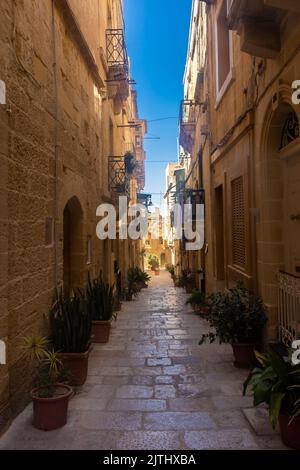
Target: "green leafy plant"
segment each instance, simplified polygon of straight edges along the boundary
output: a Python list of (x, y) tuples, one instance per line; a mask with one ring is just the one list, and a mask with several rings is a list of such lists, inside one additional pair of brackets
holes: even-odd
[(113, 318), (116, 319), (116, 314), (114, 311), (115, 296), (114, 287), (104, 282), (102, 278), (91, 280), (89, 275), (86, 291), (87, 307), (89, 314), (93, 321), (109, 321)]
[(150, 254), (148, 258), (148, 263), (150, 267), (153, 271), (157, 270), (159, 267), (159, 260), (157, 256), (153, 254)]
[(175, 266), (171, 264), (167, 264), (166, 267), (166, 269), (170, 274), (173, 279), (173, 276), (175, 276)]
[(67, 375), (62, 363), (55, 352), (49, 349), (49, 341), (47, 338), (39, 337), (25, 337), (22, 347), (26, 358), (33, 363), (33, 384), (36, 389), (35, 395), (41, 398), (49, 398), (54, 397), (57, 383), (65, 381), (67, 379)]
[(198, 306), (209, 307), (211, 306), (211, 297), (209, 296), (205, 293), (199, 290), (194, 289), (192, 294), (188, 299), (185, 304), (189, 304), (193, 306), (196, 305)]
[(208, 318), (212, 330), (207, 334), (203, 334), (199, 344), (203, 344), (208, 339), (212, 344), (218, 337), (220, 343), (227, 343), (231, 344), (238, 343), (255, 343), (260, 342), (263, 330), (267, 322), (267, 318), (265, 308), (261, 299), (257, 297), (246, 288), (244, 284), (240, 282), (237, 286), (224, 293), (217, 293), (212, 298), (212, 305), (211, 312)]
[(136, 296), (140, 289), (139, 286), (140, 279), (140, 275), (136, 268), (129, 268), (127, 272), (127, 293), (130, 295)]
[(300, 365), (293, 365), (291, 361), (291, 353), (289, 357), (282, 357), (270, 348), (266, 353), (262, 354), (256, 352), (256, 357), (260, 364), (260, 367), (254, 368), (250, 373), (244, 384), (244, 396), (249, 386), (252, 390), (254, 399), (254, 407), (264, 403), (268, 404), (269, 409), (269, 418), (274, 429), (277, 425), (280, 413), (286, 414), (291, 418), (290, 422), (300, 414)]
[(72, 298), (65, 296), (60, 292), (49, 315), (51, 332), (51, 340), (55, 351), (62, 353), (83, 353), (87, 351), (89, 347), (91, 335), (92, 319), (91, 313), (87, 307), (87, 302), (82, 293), (75, 293)]
[(195, 283), (195, 275), (190, 269), (186, 269), (182, 271), (181, 280), (183, 286), (189, 285)]

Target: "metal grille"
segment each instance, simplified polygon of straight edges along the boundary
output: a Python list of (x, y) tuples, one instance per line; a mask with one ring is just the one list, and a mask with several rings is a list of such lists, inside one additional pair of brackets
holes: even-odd
[(127, 52), (124, 35), (124, 31), (121, 29), (107, 29), (106, 32), (107, 61), (109, 67), (118, 66), (123, 66), (128, 67), (128, 57)]
[(114, 192), (120, 194), (127, 194), (128, 190), (128, 185), (126, 176), (125, 165), (124, 157), (120, 156), (108, 157), (109, 165), (109, 189)]
[(246, 261), (245, 234), (245, 211), (244, 190), (243, 177), (240, 177), (232, 181), (232, 244), (233, 264), (238, 266), (245, 269)]
[(279, 332), (279, 338), (282, 343), (289, 347), (294, 340), (299, 338), (300, 334), (300, 278), (284, 272), (280, 272), (278, 277), (279, 279), (278, 312)]
[(292, 112), (287, 118), (282, 131), (281, 142), (281, 149), (283, 148), (296, 139), (299, 138), (299, 122), (297, 116), (295, 112)]

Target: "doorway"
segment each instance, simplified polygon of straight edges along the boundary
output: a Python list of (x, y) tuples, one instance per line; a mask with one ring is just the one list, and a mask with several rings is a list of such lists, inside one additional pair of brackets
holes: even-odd
[(82, 224), (83, 214), (80, 202), (77, 197), (73, 197), (68, 202), (65, 207), (63, 215), (63, 287), (65, 295), (71, 295), (72, 291), (77, 288), (83, 286), (84, 260), (83, 231)]

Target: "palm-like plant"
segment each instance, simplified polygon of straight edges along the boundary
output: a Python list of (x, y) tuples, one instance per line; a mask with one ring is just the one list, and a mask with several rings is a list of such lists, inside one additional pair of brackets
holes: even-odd
[(93, 321), (109, 321), (113, 318), (116, 318), (116, 313), (114, 312), (115, 292), (114, 286), (104, 282), (101, 278), (91, 281), (90, 277), (89, 275), (86, 291), (87, 306), (89, 314)]
[(62, 353), (84, 353), (88, 350), (91, 336), (92, 318), (91, 314), (87, 306), (87, 302), (81, 293), (75, 293), (72, 298), (63, 295), (62, 290), (56, 300), (54, 305), (49, 314), (51, 333), (51, 340), (55, 351)]

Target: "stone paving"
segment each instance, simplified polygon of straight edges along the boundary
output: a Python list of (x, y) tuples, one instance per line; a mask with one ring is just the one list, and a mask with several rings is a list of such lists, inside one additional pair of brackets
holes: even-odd
[(121, 450), (154, 449), (160, 450), (211, 449), (284, 449), (280, 437), (270, 428), (265, 408), (253, 409), (251, 397), (242, 397), (242, 385), (248, 371), (238, 370), (233, 366), (231, 348), (219, 344), (198, 346), (198, 341), (202, 333), (207, 330), (207, 324), (192, 312), (185, 304), (187, 296), (183, 289), (174, 288), (167, 273), (161, 272), (160, 276), (152, 278), (151, 285), (141, 293), (136, 301), (124, 302), (122, 311), (113, 327), (110, 342), (105, 345), (94, 345), (90, 361), (88, 381), (71, 400), (67, 425), (60, 430), (48, 432), (38, 431), (31, 426), (32, 410), (31, 404), (20, 414), (0, 441), (0, 449), (54, 449)]

